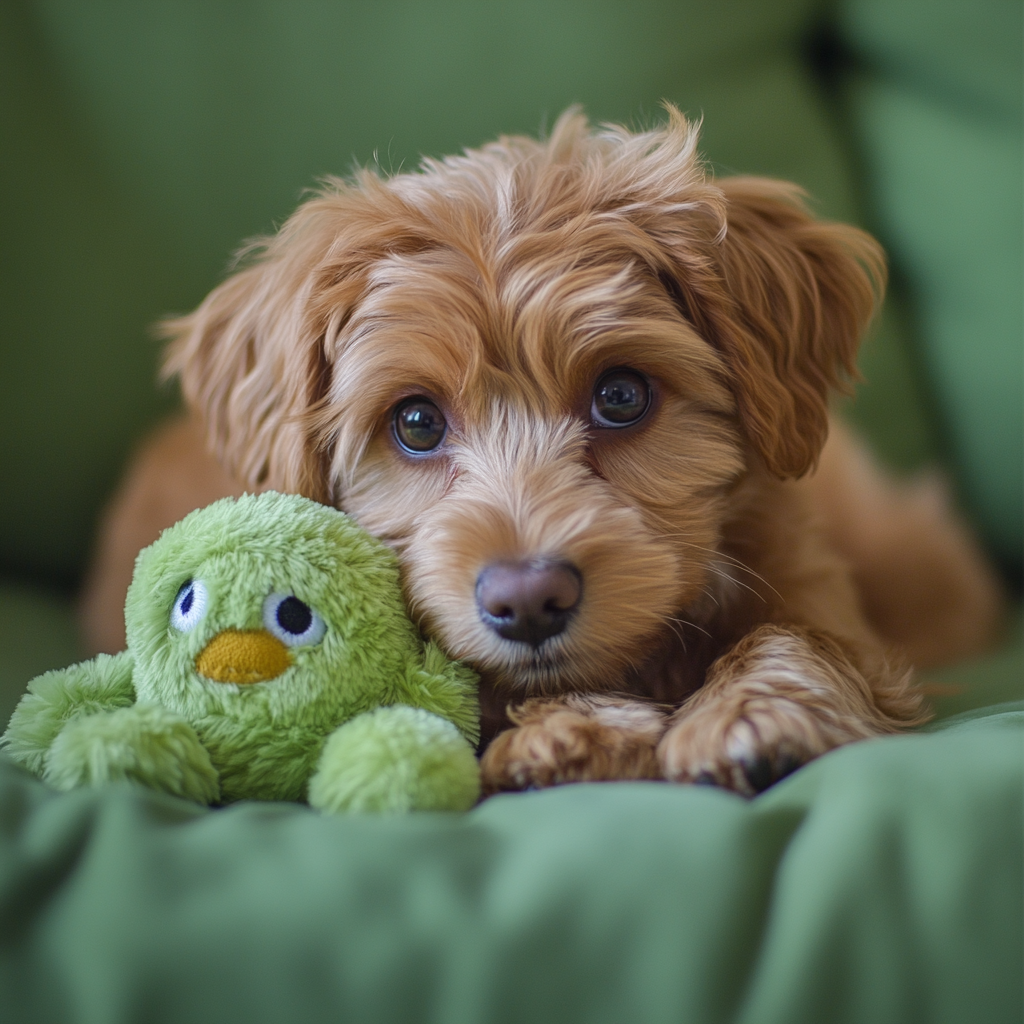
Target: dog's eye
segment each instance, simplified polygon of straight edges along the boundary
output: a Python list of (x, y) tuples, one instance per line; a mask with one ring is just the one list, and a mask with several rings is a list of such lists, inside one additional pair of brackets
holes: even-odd
[(394, 433), (400, 446), (411, 453), (424, 453), (436, 449), (444, 439), (446, 432), (446, 420), (435, 404), (428, 399), (418, 396), (403, 401), (396, 409), (394, 416)]
[(650, 386), (643, 376), (630, 369), (621, 368), (609, 371), (600, 378), (594, 390), (591, 413), (594, 421), (603, 427), (622, 427), (636, 422), (644, 416), (650, 404)]

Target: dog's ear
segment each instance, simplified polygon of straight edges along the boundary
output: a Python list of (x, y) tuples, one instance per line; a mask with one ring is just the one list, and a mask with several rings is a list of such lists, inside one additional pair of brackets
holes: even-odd
[(211, 451), (240, 482), (253, 487), (266, 486), (327, 501), (327, 480), (307, 427), (310, 411), (322, 397), (329, 376), (321, 342), (307, 327), (300, 300), (302, 281), (288, 263), (270, 256), (237, 273), (215, 288), (192, 314), (163, 322), (158, 329), (170, 341), (164, 363), (165, 376), (178, 375), (187, 405), (204, 420)]
[(256, 254), (249, 265), (215, 288), (192, 314), (161, 323), (159, 332), (170, 341), (164, 361), (164, 376), (179, 376), (184, 399), (204, 420), (211, 450), (241, 483), (302, 494), (327, 503), (334, 501), (329, 472), (330, 453), (318, 418), (330, 389), (335, 339), (366, 285), (366, 272), (374, 254), (403, 243), (402, 235), (387, 218), (395, 202), (372, 173), (364, 172), (356, 186), (331, 179), (320, 194), (303, 204), (275, 236), (250, 247)]
[(800, 476), (814, 467), (827, 435), (829, 393), (847, 388), (856, 375), (855, 359), (860, 339), (880, 299), (887, 273), (882, 248), (866, 233), (846, 225), (815, 220), (806, 209), (797, 186), (766, 179), (737, 176), (716, 182), (725, 198), (726, 231), (714, 247), (712, 259), (724, 288), (696, 298), (700, 316), (729, 365), (740, 416), (746, 435), (771, 472), (783, 478)]
[(192, 314), (163, 322), (159, 331), (170, 340), (164, 363), (164, 376), (179, 376), (186, 403), (205, 420), (211, 450), (241, 483), (302, 494), (325, 503), (335, 503), (331, 475), (332, 420), (326, 426), (323, 413), (329, 402), (333, 368), (340, 351), (339, 337), (368, 286), (372, 265), (385, 255), (418, 252), (424, 247), (424, 229), (413, 208), (371, 170), (362, 170), (350, 182), (328, 177), (322, 190), (302, 204), (275, 235), (250, 246), (251, 263), (216, 288)]

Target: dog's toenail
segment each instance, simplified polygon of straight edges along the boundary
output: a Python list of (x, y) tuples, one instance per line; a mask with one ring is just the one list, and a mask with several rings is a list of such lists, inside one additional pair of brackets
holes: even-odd
[(772, 759), (766, 755), (754, 761), (742, 764), (741, 768), (754, 793), (759, 793), (763, 792), (782, 779), (791, 774), (801, 767), (803, 763), (800, 759), (790, 754), (781, 754)]
[(710, 787), (716, 787), (720, 784), (713, 774), (707, 771), (702, 771), (695, 776), (692, 780), (692, 785)]
[(800, 769), (805, 764), (804, 760), (794, 755), (787, 754), (781, 756), (776, 762), (775, 772), (776, 776), (775, 781), (779, 781)]
[(741, 768), (752, 790), (756, 793), (762, 792), (771, 786), (775, 779), (773, 766), (767, 757), (761, 757), (756, 760), (742, 764)]

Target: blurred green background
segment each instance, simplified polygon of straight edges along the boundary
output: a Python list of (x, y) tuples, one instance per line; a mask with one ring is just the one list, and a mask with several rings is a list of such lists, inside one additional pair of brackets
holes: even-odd
[(485, 4), (466, 0), (132, 2), (128, 0), (4, 0), (0, 5), (0, 459), (0, 609), (7, 611), (6, 671), (15, 675), (66, 661), (75, 644), (68, 601), (81, 577), (100, 510), (138, 439), (176, 404), (174, 390), (155, 385), (158, 348), (148, 332), (160, 315), (192, 308), (227, 271), (230, 255), (243, 240), (279, 225), (319, 176), (375, 161), (385, 172), (414, 169), (421, 155), (442, 155), (505, 133), (541, 133), (570, 103), (581, 103), (592, 118), (643, 126), (659, 119), (662, 98), (704, 121), (703, 148), (717, 173), (762, 173), (795, 180), (808, 189), (820, 214), (864, 224), (885, 241), (893, 260), (893, 294), (861, 360), (867, 383), (850, 412), (887, 463), (905, 471), (937, 459), (951, 469), (961, 500), (1010, 580), (1018, 579), (1021, 556), (1021, 9), (1017, 2), (933, 0), (674, 0), (551, 0)]

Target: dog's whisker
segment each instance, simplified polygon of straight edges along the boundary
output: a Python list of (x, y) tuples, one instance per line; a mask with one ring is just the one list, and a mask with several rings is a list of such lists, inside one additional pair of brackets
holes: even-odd
[(666, 533), (662, 536), (670, 537), (688, 546), (713, 556), (717, 559), (724, 561), (731, 567), (739, 569), (749, 574), (769, 588), (781, 599), (781, 594), (762, 576), (741, 560), (727, 553), (682, 539), (686, 534), (678, 533)]
[(721, 578), (735, 585), (748, 592), (764, 604), (769, 604), (769, 599), (749, 585), (726, 574), (722, 573), (715, 573)]
[(679, 627), (676, 620), (668, 616), (664, 621), (678, 641), (684, 654), (687, 652), (687, 647), (685, 635)]
[(712, 565), (707, 565), (707, 570), (727, 582), (735, 585), (747, 591), (757, 598), (763, 603), (767, 604), (768, 600), (765, 596), (743, 581), (736, 578)]
[(667, 617), (665, 621), (691, 627), (699, 631), (710, 639), (713, 639), (713, 635), (707, 630), (694, 622), (676, 617)]

